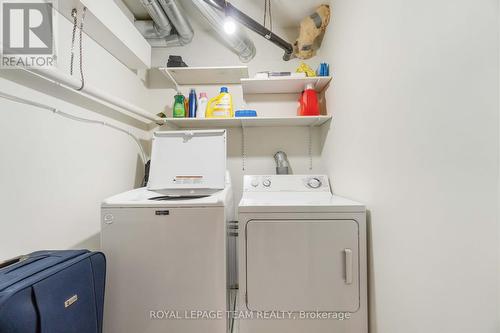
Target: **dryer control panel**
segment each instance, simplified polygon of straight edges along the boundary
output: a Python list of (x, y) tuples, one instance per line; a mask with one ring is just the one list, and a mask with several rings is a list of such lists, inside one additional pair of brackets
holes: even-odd
[(328, 176), (324, 175), (246, 175), (244, 178), (244, 192), (331, 192)]

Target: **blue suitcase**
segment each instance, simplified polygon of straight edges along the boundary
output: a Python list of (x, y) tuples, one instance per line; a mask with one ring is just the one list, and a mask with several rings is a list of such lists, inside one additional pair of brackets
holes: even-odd
[(17, 258), (5, 263), (0, 266), (0, 333), (102, 333), (102, 327), (106, 262), (103, 254), (99, 252), (92, 252), (85, 250), (70, 250), (68, 251), (41, 251)]

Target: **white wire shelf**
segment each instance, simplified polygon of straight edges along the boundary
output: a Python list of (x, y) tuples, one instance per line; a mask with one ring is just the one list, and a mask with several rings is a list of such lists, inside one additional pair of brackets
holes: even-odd
[(241, 78), (242, 89), (244, 94), (275, 94), (298, 93), (303, 91), (307, 84), (313, 84), (317, 92), (322, 92), (325, 90), (332, 79), (329, 75), (328, 77), (275, 77), (262, 79), (250, 78)]
[(332, 116), (289, 116), (287, 117), (251, 117), (229, 118), (165, 118), (163, 119), (166, 125), (175, 128), (190, 128), (194, 129), (199, 128), (221, 128), (256, 127), (281, 127), (302, 126), (313, 127), (320, 126), (328, 122), (332, 119)]

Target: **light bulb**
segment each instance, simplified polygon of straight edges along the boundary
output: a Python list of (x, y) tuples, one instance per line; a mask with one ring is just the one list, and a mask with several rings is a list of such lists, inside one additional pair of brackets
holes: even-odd
[(224, 29), (225, 33), (230, 35), (235, 33), (236, 29), (236, 25), (233, 19), (229, 18), (226, 18), (224, 22)]

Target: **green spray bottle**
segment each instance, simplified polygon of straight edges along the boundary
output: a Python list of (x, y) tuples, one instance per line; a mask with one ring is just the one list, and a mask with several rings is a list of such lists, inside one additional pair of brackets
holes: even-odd
[(176, 118), (182, 118), (186, 117), (185, 101), (185, 97), (179, 92), (175, 95), (174, 99), (173, 112), (173, 117)]

